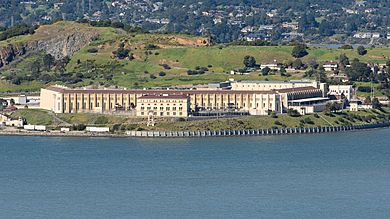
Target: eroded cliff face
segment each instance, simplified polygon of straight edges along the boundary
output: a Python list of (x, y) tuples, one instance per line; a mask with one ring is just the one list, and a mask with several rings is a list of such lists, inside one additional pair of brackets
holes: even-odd
[(0, 68), (6, 65), (7, 65), (15, 59), (16, 57), (24, 55), (26, 52), (26, 47), (23, 45), (15, 45), (9, 44), (9, 45), (1, 47), (0, 48)]
[(74, 53), (78, 51), (89, 43), (95, 35), (94, 33), (74, 32), (65, 35), (57, 36), (52, 38), (33, 41), (26, 43), (26, 47), (28, 51), (36, 51), (43, 52), (47, 54), (50, 54), (57, 59), (63, 58), (67, 56), (71, 57)]
[(94, 37), (98, 36), (98, 32), (89, 30), (81, 29), (76, 27), (72, 28), (66, 27), (40, 27), (35, 34), (31, 36), (31, 39), (26, 41), (26, 42), (14, 44), (9, 44), (6, 46), (0, 46), (0, 68), (10, 63), (17, 58), (31, 52), (43, 52), (47, 54), (50, 54), (57, 59), (61, 59), (67, 56), (71, 57), (74, 53), (78, 51), (92, 41)]

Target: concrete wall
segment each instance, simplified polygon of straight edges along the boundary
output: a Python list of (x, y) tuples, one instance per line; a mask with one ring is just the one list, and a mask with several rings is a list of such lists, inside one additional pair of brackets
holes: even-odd
[(247, 130), (230, 130), (208, 131), (130, 131), (126, 132), (126, 135), (132, 137), (190, 137), (211, 137), (234, 136), (252, 136), (275, 135), (298, 134), (320, 133), (337, 132), (355, 130), (369, 129), (378, 128), (390, 127), (390, 123), (385, 123), (381, 124), (371, 124), (365, 125), (345, 126), (323, 127), (301, 128), (293, 128), (271, 129)]

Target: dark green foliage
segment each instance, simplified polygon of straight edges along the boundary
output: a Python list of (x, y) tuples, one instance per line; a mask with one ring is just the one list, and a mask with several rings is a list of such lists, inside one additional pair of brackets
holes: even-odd
[(243, 63), (245, 67), (250, 68), (256, 67), (256, 61), (254, 57), (252, 56), (245, 56), (244, 59)]
[(98, 51), (98, 49), (96, 48), (90, 48), (86, 51), (89, 53), (97, 53)]
[(288, 110), (287, 114), (292, 117), (299, 117), (300, 115), (300, 114), (297, 110), (293, 109), (288, 109)]
[(157, 45), (153, 44), (149, 44), (145, 46), (145, 49), (150, 50), (158, 49), (159, 47)]
[(267, 76), (271, 70), (269, 67), (266, 67), (261, 70), (263, 76)]
[(123, 47), (121, 47), (117, 49), (114, 53), (116, 57), (120, 59), (124, 59), (129, 57), (129, 50)]
[(360, 62), (360, 61), (355, 59), (351, 64), (351, 67), (347, 68), (346, 69), (346, 73), (351, 81), (366, 81), (370, 80), (371, 68), (366, 65), (368, 64), (364, 63)]
[(306, 51), (307, 46), (303, 44), (299, 44), (295, 46), (294, 47), (292, 51), (292, 56), (296, 58), (301, 58), (307, 55), (308, 55), (307, 49)]
[(43, 65), (46, 69), (47, 71), (51, 71), (50, 70), (52, 67), (55, 61), (55, 59), (51, 54), (47, 54), (43, 57), (42, 62), (43, 60)]
[(353, 49), (353, 46), (351, 45), (346, 44), (346, 45), (341, 46), (340, 49), (346, 49), (344, 50), (349, 49)]
[(357, 49), (357, 53), (362, 56), (366, 55), (367, 53), (367, 51), (364, 46), (359, 46)]
[(31, 27), (25, 24), (20, 24), (18, 25), (8, 29), (1, 33), (0, 34), (0, 41), (5, 40), (9, 38), (21, 35), (33, 34), (37, 26), (35, 26)]

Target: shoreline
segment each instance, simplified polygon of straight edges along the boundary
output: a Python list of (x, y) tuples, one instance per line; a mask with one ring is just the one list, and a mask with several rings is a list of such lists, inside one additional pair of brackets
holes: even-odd
[(62, 132), (56, 131), (46, 132), (17, 130), (13, 131), (0, 130), (0, 136), (28, 136), (51, 137), (82, 137), (97, 138), (101, 137), (116, 138), (193, 138), (216, 137), (239, 137), (262, 136), (285, 135), (319, 134), (324, 133), (332, 133), (352, 131), (367, 130), (390, 128), (390, 122), (388, 123), (372, 124), (348, 126), (319, 127), (305, 128), (292, 128), (272, 129), (250, 130), (231, 130), (209, 131), (133, 131), (110, 133), (95, 133), (80, 131)]

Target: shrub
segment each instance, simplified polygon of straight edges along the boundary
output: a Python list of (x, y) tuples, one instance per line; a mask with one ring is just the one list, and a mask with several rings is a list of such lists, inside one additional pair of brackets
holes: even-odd
[(276, 125), (282, 126), (284, 124), (280, 123), (282, 122), (276, 121), (273, 123)]
[(86, 129), (86, 125), (84, 124), (75, 124), (72, 126), (72, 130), (77, 131), (84, 131)]
[(88, 53), (97, 53), (98, 51), (98, 49), (96, 48), (90, 48), (86, 51), (88, 51)]
[(300, 115), (300, 114), (297, 110), (293, 109), (288, 109), (288, 110), (287, 114), (292, 117), (299, 117)]

